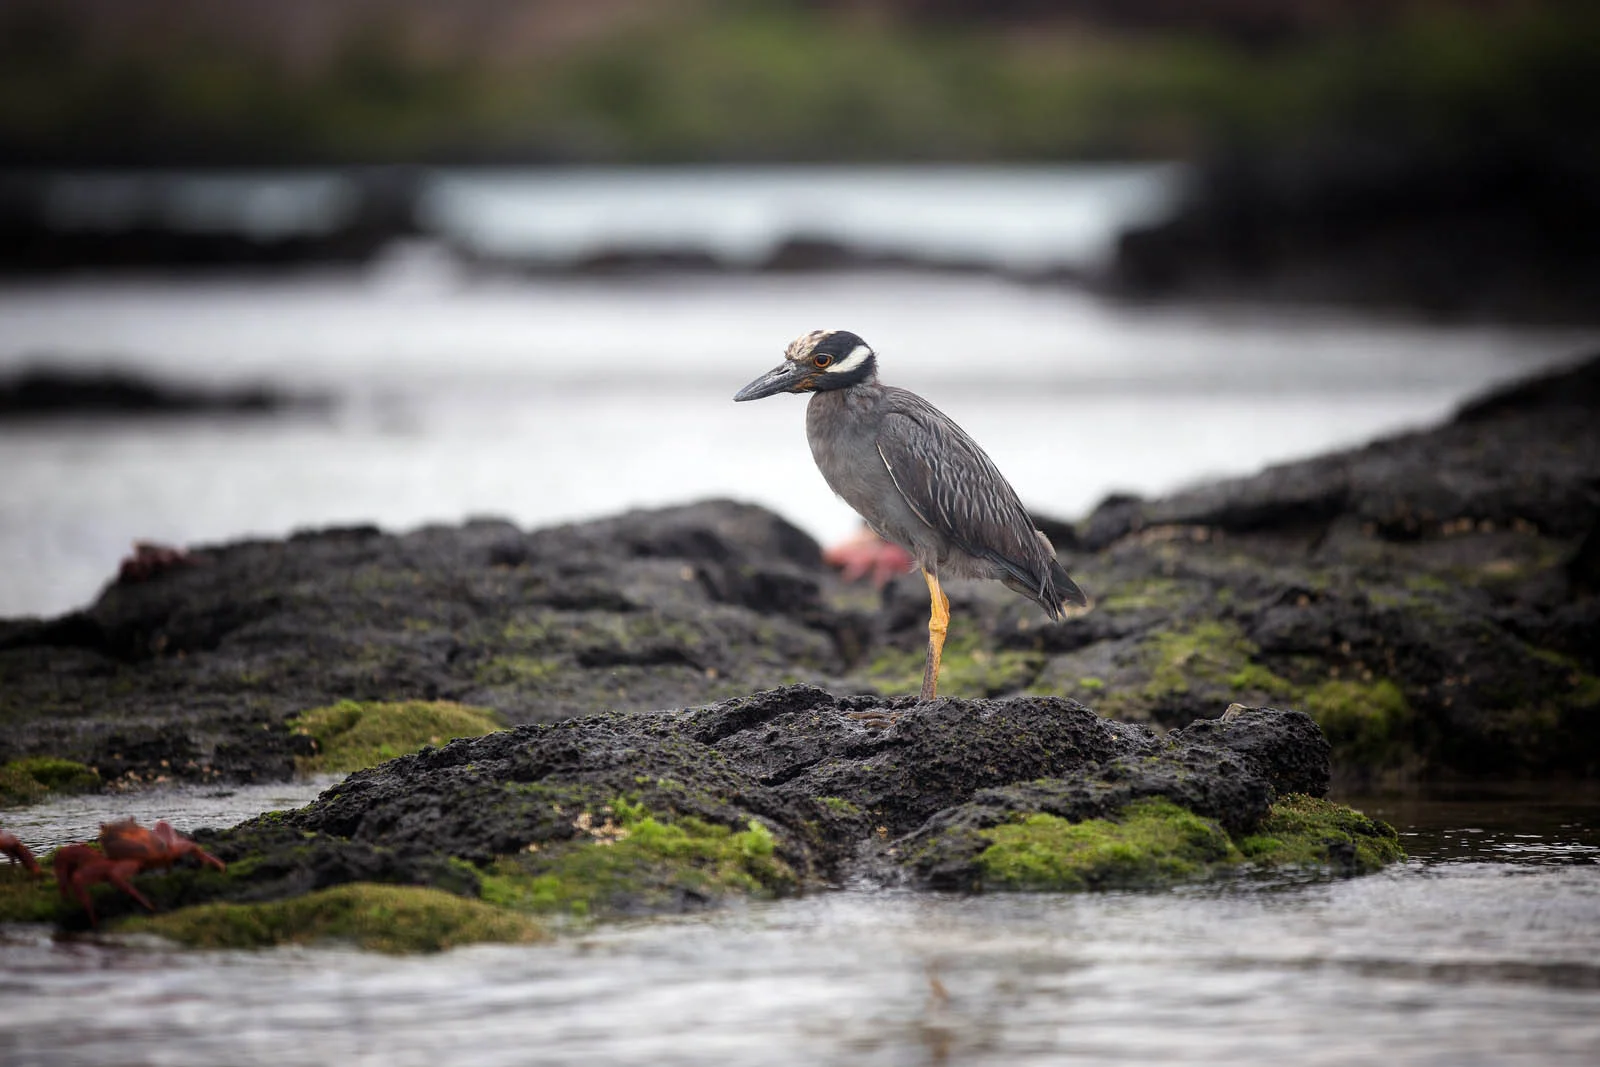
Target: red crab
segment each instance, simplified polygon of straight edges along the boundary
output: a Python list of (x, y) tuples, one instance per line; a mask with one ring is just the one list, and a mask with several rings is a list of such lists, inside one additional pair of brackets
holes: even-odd
[(891, 579), (910, 570), (913, 560), (903, 548), (884, 540), (864, 525), (859, 532), (848, 540), (831, 547), (824, 552), (823, 559), (826, 564), (840, 570), (842, 580), (852, 582), (868, 576), (880, 590)]
[(24, 843), (12, 833), (0, 829), (0, 853), (8, 857), (10, 864), (19, 864), (30, 874), (37, 875), (41, 873), (40, 869), (32, 853)]
[(153, 542), (134, 541), (132, 553), (120, 562), (117, 581), (122, 584), (147, 581), (165, 572), (193, 564), (197, 561), (188, 551), (182, 548)]
[(53, 863), (59, 890), (64, 898), (75, 897), (84, 908), (92, 925), (98, 925), (88, 888), (99, 882), (109, 882), (152, 913), (155, 906), (132, 885), (130, 879), (142, 871), (169, 868), (185, 856), (192, 856), (205, 865), (224, 872), (226, 865), (174, 829), (165, 821), (159, 821), (151, 828), (146, 828), (129, 819), (102, 825), (99, 837), (100, 850), (85, 844), (64, 846), (55, 853)]
[(153, 905), (128, 880), (140, 870), (139, 861), (130, 859), (113, 860), (87, 844), (75, 844), (62, 847), (54, 853), (53, 866), (59, 890), (64, 899), (76, 898), (85, 910), (92, 926), (98, 925), (88, 888), (98, 882), (108, 882), (125, 893), (151, 912), (156, 911)]
[(224, 863), (201, 848), (189, 838), (179, 833), (165, 820), (158, 821), (149, 829), (140, 826), (132, 818), (102, 825), (99, 840), (102, 849), (108, 858), (116, 860), (137, 860), (141, 870), (168, 869), (185, 856), (194, 856), (198, 861), (219, 871), (227, 870)]

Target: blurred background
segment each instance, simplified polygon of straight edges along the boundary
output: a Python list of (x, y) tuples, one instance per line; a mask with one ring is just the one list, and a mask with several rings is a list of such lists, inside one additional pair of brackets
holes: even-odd
[(779, 359), (790, 338), (821, 325), (855, 330), (877, 347), (886, 380), (918, 389), (974, 433), (1036, 511), (1071, 519), (1113, 490), (1150, 494), (1436, 420), (1486, 384), (1589, 354), (1600, 344), (1600, 6), (1582, 0), (388, 0), (0, 0), (0, 615), (61, 612), (91, 599), (136, 539), (186, 544), (344, 522), (403, 527), (495, 514), (529, 526), (720, 494), (766, 503), (826, 541), (848, 534), (855, 520), (812, 469), (797, 398), (733, 407), (731, 393)]

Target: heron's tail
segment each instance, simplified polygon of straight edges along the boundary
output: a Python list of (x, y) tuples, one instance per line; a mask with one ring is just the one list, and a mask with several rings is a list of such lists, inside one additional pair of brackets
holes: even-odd
[(1027, 577), (1008, 566), (1002, 580), (1008, 587), (1038, 603), (1052, 620), (1059, 621), (1065, 616), (1065, 610), (1068, 605), (1084, 607), (1088, 605), (1088, 597), (1070, 576), (1058, 560), (1050, 556), (1042, 572)]
[(1065, 616), (1064, 609), (1069, 605), (1087, 607), (1089, 603), (1088, 597), (1070, 576), (1058, 560), (1052, 558), (1049, 562), (1049, 575), (1045, 591), (1047, 599), (1041, 599), (1041, 604), (1052, 619), (1058, 620)]

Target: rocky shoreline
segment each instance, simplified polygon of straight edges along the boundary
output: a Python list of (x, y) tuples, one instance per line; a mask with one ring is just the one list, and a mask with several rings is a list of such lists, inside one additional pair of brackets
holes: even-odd
[[(1052, 627), (999, 587), (955, 587), (942, 700), (916, 705), (926, 604), (918, 583), (898, 578), (881, 593), (837, 581), (806, 534), (758, 507), (716, 501), (531, 532), (491, 521), (392, 535), (359, 527), (197, 549), (112, 584), (90, 608), (55, 619), (0, 620), (0, 793), (12, 804), (61, 788), (284, 779), (360, 736), (337, 767), (366, 766), (310, 806), (198, 838), (232, 867), (148, 877), (158, 930), (199, 943), (235, 943), (237, 919), (317, 893), (355, 893), (374, 883), (420, 887), (532, 919), (502, 931), (515, 940), (544, 935), (544, 922), (700, 906), (726, 898), (779, 895), (853, 879), (961, 890), (1153, 885), (1253, 871), (1361, 872), (1399, 856), (1391, 831), (1321, 798), (1333, 783), (1596, 774), (1600, 754), (1600, 358), (1480, 399), (1443, 426), (1156, 500), (1110, 499), (1079, 525), (1051, 524), (1050, 533), (1098, 604), (1089, 613)], [(42, 890), (11, 879), (0, 916), (75, 919)], [(197, 904), (233, 917), (193, 926)]]
[[(1242, 708), (1167, 734), (1102, 718), (1075, 702), (1043, 696), (992, 700), (837, 697), (815, 686), (793, 685), (692, 710), (603, 714), (464, 737), (355, 772), (299, 811), (269, 813), (229, 830), (195, 835), (228, 868), (189, 867), (139, 880), (157, 915), (117, 924), (198, 945), (243, 947), (331, 934), (386, 949), (437, 949), (467, 939), (529, 940), (598, 920), (792, 895), (849, 882), (971, 892), (1156, 887), (1221, 877), (1299, 878), (1366, 873), (1402, 857), (1393, 829), (1325, 800), (1329, 747), (1303, 712)], [(12, 872), (0, 884), (0, 919), (52, 919), (70, 928), (86, 928), (88, 915), (61, 900), (45, 881)], [(322, 909), (391, 912), (418, 909), (409, 930), (322, 927)], [(135, 915), (133, 899), (106, 891), (95, 903), (102, 923)], [(504, 920), (486, 933), (486, 903)]]
[(167, 380), (117, 368), (115, 359), (107, 358), (105, 367), (54, 368), (51, 354), (42, 353), (17, 371), (0, 373), (0, 422), (60, 418), (262, 417), (292, 411), (321, 411), (332, 407), (332, 399), (324, 395), (295, 395), (265, 384), (218, 388)]

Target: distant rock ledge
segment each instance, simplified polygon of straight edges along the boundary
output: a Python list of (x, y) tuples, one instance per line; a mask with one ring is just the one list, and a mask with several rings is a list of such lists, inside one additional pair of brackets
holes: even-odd
[(323, 408), (331, 402), (324, 396), (294, 394), (266, 385), (211, 387), (170, 381), (131, 370), (116, 368), (60, 368), (48, 366), (48, 357), (41, 357), (35, 365), (0, 375), (0, 420), (41, 419), (64, 417), (130, 417), (207, 415), (265, 415), (292, 409)]

